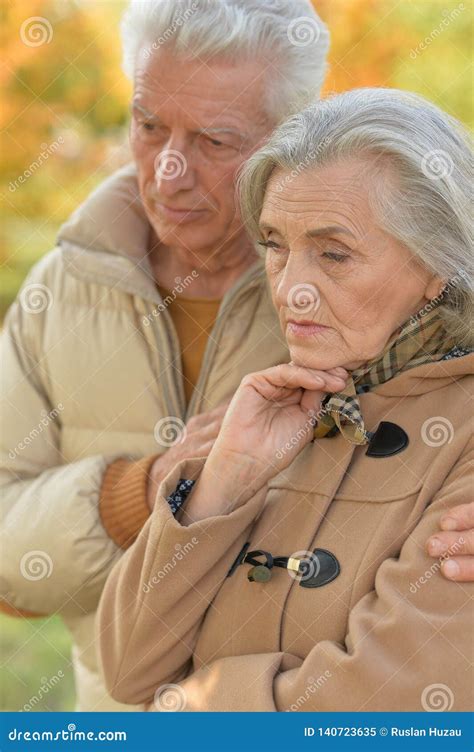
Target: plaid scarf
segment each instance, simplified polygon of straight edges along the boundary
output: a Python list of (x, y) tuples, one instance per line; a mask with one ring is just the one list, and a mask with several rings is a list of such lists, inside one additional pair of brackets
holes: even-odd
[(430, 310), (426, 312), (426, 307), (402, 325), (391, 338), (380, 356), (351, 372), (347, 385), (343, 391), (327, 395), (323, 400), (313, 438), (332, 437), (339, 430), (349, 442), (359, 445), (368, 444), (372, 436), (365, 427), (357, 395), (387, 381), (402, 372), (426, 363), (440, 360), (456, 344), (448, 338), (437, 309), (440, 301), (431, 306)]

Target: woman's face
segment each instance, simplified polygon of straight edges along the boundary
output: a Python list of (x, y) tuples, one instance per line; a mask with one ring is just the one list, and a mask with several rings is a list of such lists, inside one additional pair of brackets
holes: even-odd
[(404, 245), (381, 229), (369, 205), (370, 192), (379, 189), (370, 164), (360, 158), (303, 172), (294, 178), (282, 171), (275, 172), (269, 182), (260, 221), (262, 236), (267, 245), (266, 267), (273, 298), (294, 364), (325, 370), (342, 365), (351, 370), (380, 354), (389, 339), (402, 323), (440, 292), (443, 282), (427, 271)]

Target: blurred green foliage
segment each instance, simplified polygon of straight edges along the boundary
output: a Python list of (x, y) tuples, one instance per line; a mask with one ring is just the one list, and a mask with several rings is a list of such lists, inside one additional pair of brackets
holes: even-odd
[(71, 640), (59, 617), (51, 617), (47, 619), (15, 619), (0, 615), (1, 648), (0, 653), (0, 711), (66, 711), (74, 709), (74, 690), (70, 654)]

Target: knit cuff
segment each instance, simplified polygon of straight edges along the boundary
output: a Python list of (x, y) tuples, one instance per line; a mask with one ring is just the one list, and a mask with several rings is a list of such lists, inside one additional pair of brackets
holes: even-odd
[(150, 509), (147, 502), (147, 489), (150, 470), (155, 460), (159, 455), (152, 455), (137, 461), (133, 461), (122, 458), (116, 460), (107, 467), (103, 479), (100, 494), (99, 509), (102, 522), (108, 534), (117, 545), (124, 549), (132, 545), (140, 531), (150, 515)]

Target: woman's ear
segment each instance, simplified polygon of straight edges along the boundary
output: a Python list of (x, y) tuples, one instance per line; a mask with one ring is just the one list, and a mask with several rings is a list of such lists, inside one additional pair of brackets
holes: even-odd
[(430, 281), (429, 281), (425, 290), (425, 296), (428, 300), (432, 300), (438, 298), (446, 287), (446, 281), (440, 277), (436, 276), (437, 277), (432, 277)]

